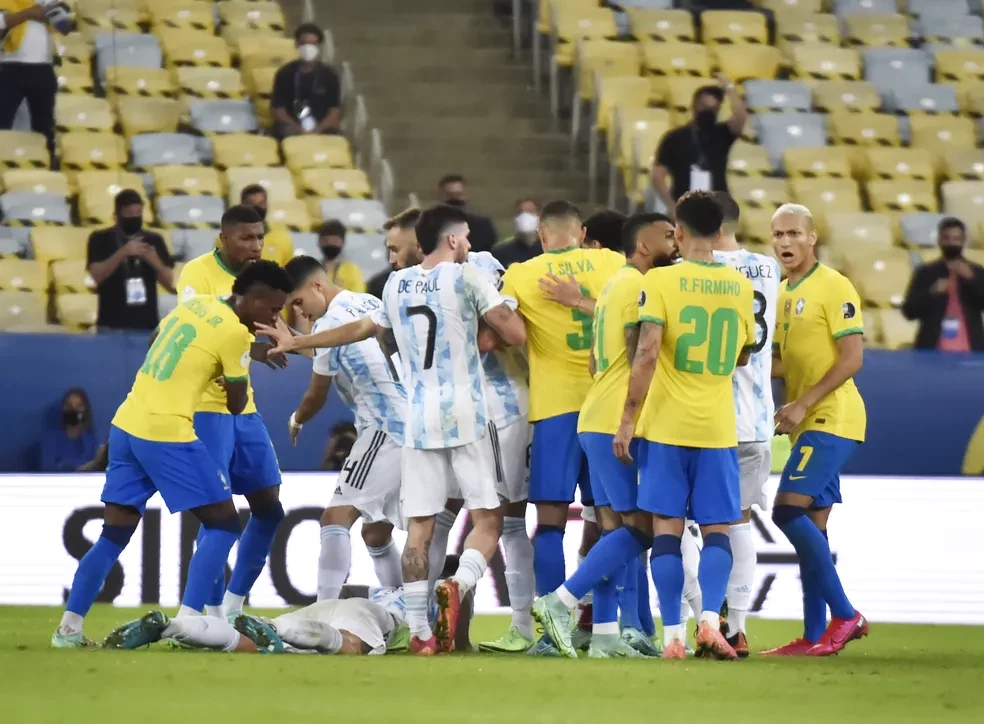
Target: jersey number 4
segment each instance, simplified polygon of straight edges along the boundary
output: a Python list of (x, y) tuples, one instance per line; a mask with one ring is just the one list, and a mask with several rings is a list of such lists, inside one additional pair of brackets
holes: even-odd
[[(734, 370), (738, 355), (738, 334), (740, 322), (737, 310), (730, 308), (719, 308), (709, 315), (703, 307), (689, 305), (682, 309), (679, 316), (679, 323), (688, 325), (693, 324), (693, 330), (680, 335), (676, 344), (674, 363), (676, 369), (687, 373), (702, 374), (706, 368), (712, 375), (725, 376), (731, 374)], [(691, 359), (691, 349), (706, 345), (705, 361)]]
[(171, 377), (177, 364), (187, 348), (195, 338), (198, 333), (192, 324), (183, 324), (175, 328), (178, 319), (174, 318), (161, 330), (146, 356), (140, 372), (149, 375), (159, 381), (166, 381)]

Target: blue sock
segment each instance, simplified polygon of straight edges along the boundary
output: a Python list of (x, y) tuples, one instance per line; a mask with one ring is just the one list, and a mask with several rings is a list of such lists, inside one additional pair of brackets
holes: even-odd
[[(228, 529), (211, 527), (206, 529), (201, 541), (190, 561), (182, 604), (196, 611), (202, 611), (215, 585), (215, 581), (224, 571), (224, 567), (230, 551), (239, 537), (239, 533)], [(240, 524), (236, 518), (235, 525)]]
[[(221, 606), (223, 601), (224, 594), (226, 586), (225, 569), (223, 566), (222, 574), (215, 580), (205, 605), (212, 606)], [(196, 538), (196, 548), (201, 545), (202, 540), (205, 530), (204, 526), (200, 526), (198, 534)]]
[[(642, 630), (639, 614), (639, 603), (638, 586), (639, 580), (637, 566), (641, 564), (639, 556), (635, 556), (623, 566), (620, 572), (622, 584), (617, 591), (618, 604), (620, 613), (620, 620), (622, 628), (632, 628)], [(617, 578), (616, 584), (620, 583)]]
[(542, 596), (554, 591), (563, 583), (566, 572), (563, 548), (564, 529), (556, 526), (543, 525), (537, 527), (533, 542), (534, 546), (534, 570), (537, 595)]
[(104, 525), (101, 535), (80, 561), (76, 571), (66, 605), (66, 610), (84, 617), (101, 590), (107, 576), (135, 530), (135, 527)]
[[(817, 642), (825, 630), (827, 622), (827, 607), (817, 580), (812, 571), (805, 567), (801, 560), (800, 571), (803, 596), (804, 624), (804, 638), (812, 642)], [(823, 535), (827, 536), (826, 531), (822, 531)]]
[(580, 600), (604, 577), (614, 575), (619, 567), (641, 554), (645, 547), (629, 527), (622, 527), (604, 536), (592, 548), (576, 571), (564, 584), (573, 596)]
[[(616, 568), (615, 572), (604, 576), (596, 582), (593, 588), (592, 624), (598, 625), (618, 623), (618, 599), (617, 590), (619, 582), (619, 571), (624, 570), (624, 566)], [(593, 547), (598, 548), (602, 541), (611, 536), (611, 531), (602, 531), (600, 541)]]
[(684, 584), (684, 572), (681, 549), (681, 537), (665, 534), (654, 537), (650, 564), (653, 581), (657, 591), (663, 626), (679, 625)]
[(656, 634), (655, 624), (652, 613), (651, 607), (650, 596), (649, 575), (646, 567), (641, 557), (637, 557), (635, 561), (636, 571), (638, 578), (637, 592), (638, 594), (638, 615), (643, 632), (648, 636), (652, 637)]
[(847, 597), (833, 562), (826, 537), (806, 514), (806, 509), (785, 505), (776, 505), (773, 511), (773, 519), (792, 544), (810, 577), (814, 577), (824, 600), (830, 608), (832, 616), (841, 619), (851, 619), (855, 614), (855, 609)]
[(283, 517), (283, 511), (280, 507), (280, 515), (255, 514), (251, 516), (242, 534), (237, 553), (237, 559), (230, 578), (228, 588), (231, 593), (246, 597), (265, 566), (279, 524)]
[(701, 551), (698, 570), (698, 581), (702, 595), (703, 610), (716, 612), (720, 611), (723, 604), (732, 567), (733, 560), (729, 536), (722, 533), (709, 533), (704, 538), (704, 543)]

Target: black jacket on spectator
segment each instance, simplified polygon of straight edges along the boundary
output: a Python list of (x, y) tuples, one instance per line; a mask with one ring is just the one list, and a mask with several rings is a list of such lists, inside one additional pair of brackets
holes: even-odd
[(296, 60), (283, 65), (275, 74), (271, 100), (271, 108), (283, 108), (296, 120), (299, 109), (304, 106), (309, 107), (314, 118), (318, 123), (333, 109), (341, 106), (341, 88), (338, 76), (332, 67), (323, 63), (318, 63), (314, 70), (306, 73), (300, 72), (300, 61)]
[[(133, 258), (127, 258), (98, 288), (98, 311), (97, 324), (99, 328), (116, 329), (155, 330), (159, 320), (157, 288), (158, 284), (156, 272), (145, 260)], [(116, 227), (95, 232), (88, 238), (86, 266), (109, 259), (126, 241)], [(162, 237), (152, 232), (142, 231), (140, 240), (152, 246), (163, 263), (173, 269), (174, 262)], [(146, 303), (139, 305), (127, 305), (126, 280), (132, 277), (142, 277), (146, 293)]]
[(497, 233), (492, 220), (488, 217), (475, 214), (470, 212), (466, 212), (468, 218), (469, 232), (469, 241), (472, 251), (476, 252), (485, 251), (491, 251), (498, 240)]
[[(940, 340), (941, 329), (948, 302), (947, 294), (932, 294), (929, 289), (939, 280), (949, 278), (950, 273), (945, 261), (940, 260), (919, 266), (914, 272), (902, 307), (905, 318), (920, 322), (914, 345), (915, 349), (936, 349)], [(984, 267), (967, 261), (975, 273), (972, 280), (959, 279), (959, 296), (964, 314), (968, 340), (971, 350), (984, 352), (984, 323), (981, 318), (984, 307)]]
[(511, 264), (525, 261), (543, 253), (541, 242), (538, 238), (531, 244), (527, 244), (524, 240), (517, 236), (511, 239), (496, 245), (491, 252), (496, 259), (501, 263), (503, 267), (508, 268)]
[(367, 283), (367, 293), (372, 295), (381, 300), (383, 290), (386, 282), (393, 270), (392, 267), (388, 267), (388, 268), (380, 272), (369, 279)]
[(705, 131), (698, 130), (693, 123), (672, 130), (664, 136), (657, 150), (656, 161), (668, 171), (672, 178), (671, 196), (675, 201), (690, 190), (691, 166), (700, 165), (710, 172), (713, 191), (728, 191), (726, 175), (727, 162), (730, 149), (737, 137), (726, 123), (720, 122)]

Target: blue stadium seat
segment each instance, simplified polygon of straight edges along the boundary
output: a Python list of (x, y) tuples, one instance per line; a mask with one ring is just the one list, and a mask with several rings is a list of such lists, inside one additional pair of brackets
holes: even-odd
[(149, 133), (138, 135), (132, 138), (130, 147), (133, 165), (138, 168), (147, 168), (163, 165), (196, 165), (208, 163), (208, 159), (201, 155), (199, 145), (199, 138), (188, 134), (172, 133)]
[(760, 142), (768, 151), (775, 169), (781, 168), (783, 151), (790, 148), (818, 148), (826, 145), (827, 137), (824, 115), (812, 113), (777, 113), (775, 114), (760, 114), (755, 117)]
[(6, 223), (19, 222), (21, 226), (25, 226), (49, 224), (59, 224), (66, 225), (70, 223), (71, 219), (70, 209), (64, 197), (59, 194), (24, 192), (9, 192), (0, 196), (0, 210)]
[(347, 234), (343, 257), (359, 266), (365, 278), (371, 277), (388, 267), (388, 253), (385, 246), (385, 236), (381, 234)]
[(768, 110), (773, 111), (795, 111), (808, 112), (812, 110), (812, 93), (810, 88), (803, 83), (795, 81), (759, 80), (749, 80), (744, 85), (746, 105), (754, 111)]
[(885, 99), (896, 89), (915, 84), (924, 85), (930, 83), (933, 63), (931, 57), (921, 50), (898, 48), (864, 48), (863, 56), (865, 79), (872, 83)]
[(194, 100), (189, 105), (189, 112), (192, 126), (203, 133), (217, 133), (254, 132), (258, 130), (258, 122), (251, 103), (245, 100)]
[(381, 231), (387, 218), (386, 212), (382, 203), (376, 200), (366, 199), (323, 199), (321, 203), (321, 211), (323, 220), (338, 219), (348, 227), (358, 230)]
[(916, 247), (935, 247), (937, 243), (937, 227), (940, 220), (944, 218), (944, 214), (930, 213), (909, 213), (901, 216), (901, 227), (903, 240), (905, 244)]
[(96, 67), (100, 84), (105, 82), (107, 68), (113, 66), (155, 68), (162, 68), (163, 54), (157, 40), (153, 35), (134, 33), (102, 33), (96, 37)]
[(935, 44), (946, 44), (967, 45), (984, 43), (984, 21), (981, 17), (973, 16), (925, 15), (920, 20), (918, 24), (919, 33), (927, 42)]
[(970, 15), (972, 11), (971, 4), (966, 0), (908, 0), (907, 7), (909, 14), (920, 18), (927, 17), (958, 17)]
[(953, 86), (944, 84), (913, 84), (897, 87), (885, 98), (887, 110), (893, 110), (898, 112), (927, 113), (958, 113), (959, 105), (956, 90)]

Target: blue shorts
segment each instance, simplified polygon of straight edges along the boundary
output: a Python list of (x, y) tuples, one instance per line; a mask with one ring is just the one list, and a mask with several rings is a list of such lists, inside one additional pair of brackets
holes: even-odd
[(534, 503), (542, 502), (573, 503), (575, 487), (580, 488), (582, 505), (588, 506), (595, 505), (589, 480), (587, 460), (578, 440), (577, 429), (579, 412), (572, 412), (534, 422), (530, 458), (530, 479), (529, 502)]
[(281, 475), (275, 451), (261, 415), (257, 412), (243, 415), (232, 415), (219, 413), (199, 412), (194, 415), (194, 428), (199, 438), (218, 463), (226, 470), (234, 494), (247, 495), (256, 491), (281, 484)]
[(791, 492), (810, 496), (814, 498), (813, 509), (823, 509), (842, 501), (840, 489), (840, 471), (860, 443), (858, 441), (823, 432), (810, 430), (802, 433), (792, 448), (780, 481), (778, 492)]
[(201, 441), (178, 443), (149, 441), (134, 436), (112, 425), (109, 440), (109, 457), (105, 483), (101, 497), (102, 502), (135, 508), (143, 515), (147, 501), (158, 491), (170, 512), (174, 513), (230, 499), (232, 494), (227, 477)]
[(596, 506), (609, 506), (616, 512), (623, 513), (637, 510), (638, 484), (638, 455), (640, 440), (635, 438), (630, 445), (630, 452), (635, 461), (630, 464), (623, 463), (615, 457), (613, 449), (614, 435), (602, 433), (585, 432), (578, 435), (580, 443), (587, 457), (589, 468), (590, 482)]
[(741, 519), (739, 466), (736, 447), (709, 449), (677, 446), (643, 440), (640, 446), (640, 463), (639, 508), (658, 515), (676, 518), (690, 518), (702, 525), (730, 523)]

